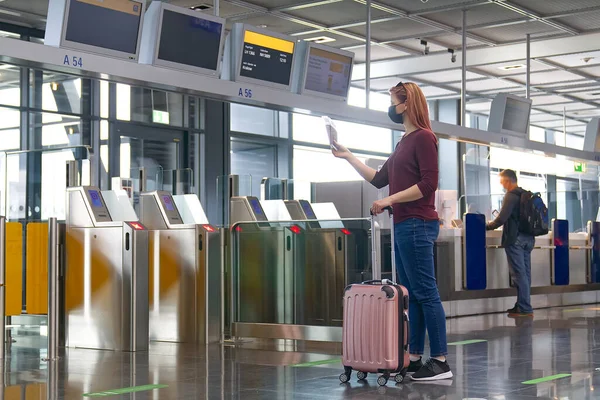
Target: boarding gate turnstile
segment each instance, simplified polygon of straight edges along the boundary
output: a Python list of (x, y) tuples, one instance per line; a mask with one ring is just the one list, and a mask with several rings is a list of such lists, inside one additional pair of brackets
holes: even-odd
[(217, 342), (220, 337), (220, 263), (209, 263), (210, 256), (220, 256), (218, 232), (209, 224), (197, 195), (175, 195), (162, 191), (154, 191), (140, 195), (140, 218), (149, 231), (149, 299), (150, 321), (150, 340), (201, 343)]
[(129, 351), (143, 351), (148, 349), (148, 232), (138, 220), (125, 192), (103, 191), (93, 187), (67, 188), (66, 252), (65, 263), (65, 297), (66, 347), (79, 347), (99, 349)]

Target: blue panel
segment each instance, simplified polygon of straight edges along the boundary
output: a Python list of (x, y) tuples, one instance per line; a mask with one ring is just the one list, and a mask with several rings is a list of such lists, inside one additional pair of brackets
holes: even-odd
[(464, 289), (469, 290), (481, 290), (486, 289), (487, 279), (486, 242), (486, 222), (484, 214), (465, 214), (465, 270)]
[(590, 233), (592, 250), (591, 253), (591, 261), (589, 278), (591, 283), (600, 283), (600, 222), (591, 222), (591, 229)]
[(554, 251), (554, 285), (569, 285), (569, 225), (567, 220), (553, 220)]

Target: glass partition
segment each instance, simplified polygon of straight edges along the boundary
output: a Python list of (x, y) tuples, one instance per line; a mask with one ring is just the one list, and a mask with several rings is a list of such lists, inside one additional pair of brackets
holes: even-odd
[(253, 177), (250, 175), (229, 175), (217, 177), (217, 199), (218, 215), (220, 216), (220, 220), (214, 223), (219, 227), (229, 227), (229, 198), (236, 196), (258, 196), (261, 194), (253, 192)]
[(161, 173), (163, 173), (161, 190), (167, 191), (173, 194), (189, 194), (193, 193), (194, 177), (194, 171), (190, 168), (185, 169), (165, 170)]
[[(80, 174), (77, 184), (89, 183), (89, 176), (83, 176), (90, 171), (89, 148), (81, 146), (67, 148), (3, 153), (0, 159), (2, 168), (0, 189), (3, 195), (2, 212), (6, 216), (8, 221), (26, 220), (31, 221), (46, 221), (52, 217), (62, 220), (66, 220), (66, 166), (68, 161), (77, 161)], [(27, 202), (28, 194), (31, 200)]]
[(370, 221), (366, 219), (342, 220), (320, 222), (340, 223), (343, 228), (315, 229), (311, 223), (302, 221), (283, 223), (272, 226), (268, 223), (238, 223), (232, 231), (232, 288), (234, 307), (233, 321), (249, 323), (291, 324), (321, 326), (342, 326), (342, 298), (340, 294), (348, 284), (361, 282), (372, 278), (372, 266), (370, 260)]

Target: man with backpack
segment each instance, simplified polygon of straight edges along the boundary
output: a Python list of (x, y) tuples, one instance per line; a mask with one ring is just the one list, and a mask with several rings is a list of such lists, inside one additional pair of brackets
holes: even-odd
[(533, 316), (533, 311), (530, 300), (531, 278), (531, 255), (535, 242), (535, 237), (548, 233), (548, 221), (547, 210), (539, 194), (534, 194), (519, 187), (515, 171), (507, 169), (500, 172), (501, 184), (506, 191), (501, 210), (497, 217), (487, 224), (487, 230), (494, 230), (503, 225), (502, 243), (507, 255), (512, 281), (517, 290), (517, 301), (514, 307), (507, 311), (510, 317)]

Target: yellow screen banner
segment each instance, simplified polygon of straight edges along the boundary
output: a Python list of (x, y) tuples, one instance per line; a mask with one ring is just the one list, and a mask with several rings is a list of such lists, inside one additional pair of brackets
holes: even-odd
[(128, 0), (74, 0), (79, 2), (96, 6), (110, 9), (116, 11), (122, 12), (137, 16), (141, 16), (143, 5), (141, 2)]
[(294, 42), (281, 39), (247, 30), (244, 36), (244, 43), (246, 43), (262, 47), (269, 49), (280, 51), (286, 53), (293, 54), (294, 50)]
[(312, 47), (310, 50), (310, 56), (320, 57), (328, 59), (332, 61), (336, 61), (343, 64), (351, 64), (353, 60), (349, 57), (335, 53), (327, 51)]

